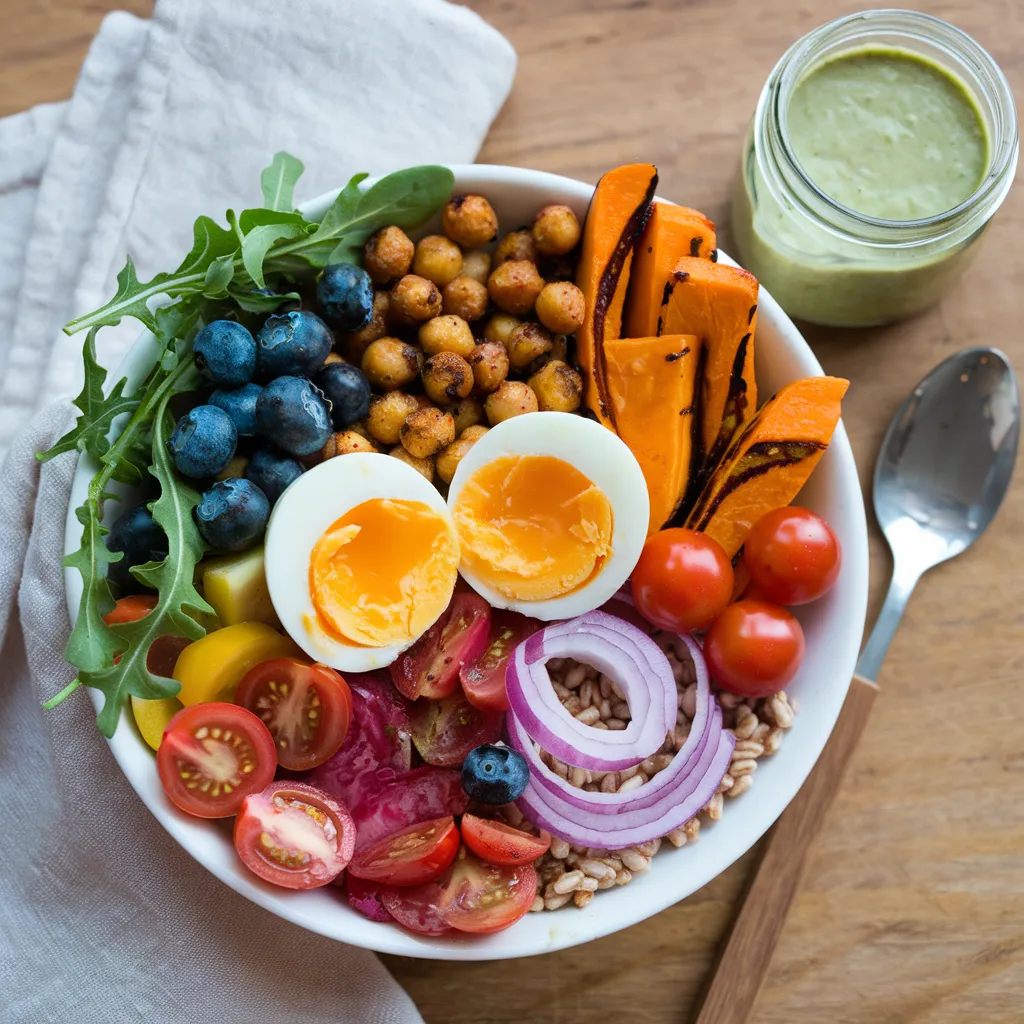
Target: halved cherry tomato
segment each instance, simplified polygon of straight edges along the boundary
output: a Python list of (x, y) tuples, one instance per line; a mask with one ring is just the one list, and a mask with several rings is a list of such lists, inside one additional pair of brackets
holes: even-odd
[(715, 621), (704, 638), (703, 651), (712, 679), (725, 690), (746, 697), (763, 697), (778, 692), (794, 677), (803, 659), (805, 645), (802, 627), (792, 614), (780, 606), (764, 601), (744, 599), (727, 607)]
[(505, 675), (508, 661), (518, 645), (539, 629), (542, 624), (538, 621), (515, 612), (504, 610), (492, 610), (489, 631), (483, 652), (472, 662), (463, 665), (459, 673), (459, 678), (466, 697), (475, 707), (486, 710), (507, 711), (509, 706), (505, 688)]
[(396, 886), (414, 886), (433, 880), (443, 874), (452, 862), (460, 846), (459, 831), (452, 816), (448, 816), (409, 826), (363, 850), (353, 859), (349, 867), (349, 875)]
[(112, 625), (133, 622), (142, 618), (157, 605), (157, 594), (139, 594), (125, 597), (116, 601), (114, 608), (102, 618), (107, 625)]
[(389, 667), (394, 686), (404, 695), (414, 700), (420, 697), (441, 698), (453, 693), (457, 685), (461, 667), (476, 660), (486, 645), (490, 618), (490, 607), (484, 599), (466, 587), (456, 590), (448, 609), (434, 625)]
[(806, 509), (792, 506), (775, 509), (756, 522), (744, 545), (743, 562), (757, 591), (767, 600), (784, 605), (801, 605), (821, 598), (834, 584), (841, 569), (841, 548), (835, 533), (825, 519)]
[(537, 874), (532, 864), (521, 864), (514, 866), (503, 866), (485, 863), (462, 846), (449, 872), (442, 881), (444, 889), (438, 908), (442, 919), (456, 930), (473, 933), (489, 933), (504, 929), (516, 922), (529, 910), (537, 893)]
[(477, 746), (495, 742), (501, 737), (504, 715), (497, 711), (484, 711), (472, 706), (460, 691), (440, 700), (422, 699), (415, 702), (410, 711), (410, 721), (413, 743), (420, 755), (427, 764), (445, 768), (459, 767), (468, 753)]
[(391, 917), (400, 924), (412, 931), (426, 935), (441, 935), (453, 930), (442, 917), (439, 907), (445, 893), (438, 879), (412, 887), (383, 886), (381, 890), (381, 902)]
[(273, 738), (261, 719), (245, 709), (232, 704), (217, 702), (183, 708), (168, 723), (157, 753), (157, 767), (161, 782), (169, 799), (184, 812), (203, 818), (228, 817), (237, 813), (245, 797), (266, 787), (273, 778), (277, 762)]
[(276, 744), (278, 763), (286, 769), (300, 771), (318, 766), (333, 756), (343, 744), (352, 719), (352, 696), (346, 681), (336, 671), (322, 664), (309, 665), (294, 658), (284, 657), (264, 661), (247, 672), (235, 690), (234, 701), (256, 714), (269, 728)]
[(682, 528), (662, 530), (648, 537), (638, 562), (631, 575), (631, 592), (637, 610), (649, 621), (665, 630), (684, 633), (706, 629), (732, 598), (734, 571), (726, 552), (718, 542), (705, 534)]
[(464, 814), (461, 821), (461, 833), (466, 846), (481, 859), (491, 864), (502, 865), (530, 864), (548, 850), (551, 844), (551, 835), (544, 830), (537, 836), (516, 829), (502, 822), (481, 818), (471, 814)]
[(241, 859), (252, 872), (266, 881), (290, 889), (308, 889), (328, 884), (344, 870), (353, 853), (356, 829), (347, 809), (323, 792), (303, 783), (281, 780), (266, 787), (263, 791), (246, 797), (234, 825), (234, 844)]

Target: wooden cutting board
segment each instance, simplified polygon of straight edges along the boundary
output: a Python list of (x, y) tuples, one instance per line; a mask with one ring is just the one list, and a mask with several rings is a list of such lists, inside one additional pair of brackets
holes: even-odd
[[(887, 662), (867, 732), (820, 838), (754, 1015), (753, 1024), (1007, 1024), (1024, 1020), (1024, 717), (1020, 679), (1024, 661), (1024, 575), (1024, 474), (1019, 475), (994, 526), (969, 555), (934, 571), (917, 592)], [(862, 6), (842, 0), (500, 0), (469, 0), (471, 6), (506, 34), (521, 55), (517, 86), (485, 145), (481, 160), (542, 168), (590, 180), (615, 163), (649, 159), (660, 167), (662, 195), (701, 209), (718, 222), (728, 249), (728, 192), (745, 130), (763, 81), (788, 45), (817, 24)], [(432, 1024), (682, 1022), (691, 1012), (752, 861), (750, 855), (690, 899), (627, 932), (544, 958), (488, 964), (446, 964), (385, 958)], [(866, 332), (806, 332), (826, 370), (852, 379), (844, 417), (866, 483), (885, 426), (905, 394), (926, 369), (959, 347), (995, 343), (1024, 371), (1024, 335), (1019, 329), (1024, 261), (1024, 187), (1019, 182), (989, 232), (982, 257), (939, 307), (907, 324)], [(69, 95), (83, 55), (104, 11), (117, 7), (147, 14), (148, 0), (0, 0), (0, 115)], [(1024, 8), (1018, 0), (924, 0), (913, 5), (956, 23), (993, 51), (1019, 97), (1024, 97)], [(879, 605), (889, 558), (873, 533), (872, 617)]]

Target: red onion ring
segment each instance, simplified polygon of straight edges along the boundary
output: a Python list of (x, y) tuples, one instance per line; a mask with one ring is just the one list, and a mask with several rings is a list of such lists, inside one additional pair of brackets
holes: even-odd
[[(570, 818), (547, 805), (542, 789), (531, 783), (516, 804), (532, 823), (575, 845), (606, 849), (621, 849), (658, 838), (686, 823), (703, 808), (714, 795), (729, 765), (736, 739), (729, 731), (722, 731), (715, 746), (707, 744), (693, 774), (697, 781), (691, 792), (679, 802), (673, 802), (675, 795), (671, 790), (659, 802), (634, 812), (638, 817), (634, 824), (621, 828), (608, 828), (608, 817), (576, 809)], [(720, 710), (716, 708), (715, 720), (720, 724)]]
[(522, 724), (512, 715), (507, 716), (506, 722), (509, 744), (527, 759), (532, 779), (550, 794), (578, 808), (612, 816), (624, 810), (648, 806), (660, 797), (663, 790), (677, 784), (691, 772), (706, 742), (711, 722), (710, 710), (716, 707), (711, 696), (708, 672), (699, 646), (689, 637), (683, 637), (693, 662), (696, 678), (695, 714), (688, 737), (669, 765), (641, 788), (621, 794), (592, 793), (573, 786), (550, 769), (543, 761)]
[[(525, 732), (558, 759), (570, 765), (606, 772), (631, 767), (660, 749), (666, 734), (676, 719), (676, 685), (667, 658), (654, 641), (635, 626), (598, 610), (570, 621), (548, 626), (519, 645), (507, 669), (506, 684), (511, 711)], [(596, 730), (575, 719), (562, 705), (554, 691), (545, 663), (552, 657), (584, 657), (619, 686), (631, 708), (632, 722), (626, 730), (618, 732)]]

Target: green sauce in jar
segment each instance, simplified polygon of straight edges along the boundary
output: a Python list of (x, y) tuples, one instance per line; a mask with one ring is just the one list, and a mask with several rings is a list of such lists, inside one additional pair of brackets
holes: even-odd
[(787, 108), (788, 131), (796, 157), (811, 180), (828, 196), (857, 212), (885, 220), (916, 220), (947, 212), (969, 197), (981, 183), (988, 165), (988, 137), (982, 115), (963, 83), (938, 65), (911, 52), (891, 47), (848, 51), (817, 66), (798, 82)]
[[(987, 53), (961, 32), (930, 16), (912, 12), (868, 12), (824, 26), (790, 49), (764, 89), (744, 155), (733, 206), (733, 227), (742, 260), (791, 315), (831, 326), (862, 326), (894, 320), (937, 302), (973, 254), (973, 246), (1011, 184), (1017, 153), (1016, 116), (1009, 87)], [(918, 49), (892, 44), (901, 27), (919, 48), (922, 29), (930, 30), (948, 51), (952, 42), (992, 69), (991, 81), (973, 82), (972, 89), (950, 65)], [(883, 21), (872, 41), (863, 22)], [(939, 59), (946, 52), (937, 44), (933, 51)]]

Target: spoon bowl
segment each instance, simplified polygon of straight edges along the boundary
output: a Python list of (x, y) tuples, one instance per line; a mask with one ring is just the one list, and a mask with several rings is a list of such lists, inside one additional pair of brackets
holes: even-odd
[(1003, 500), (1014, 468), (1020, 427), (1020, 399), (1014, 371), (1005, 356), (994, 348), (973, 348), (956, 353), (930, 372), (906, 399), (887, 430), (876, 465), (874, 477), (874, 502), (877, 519), (893, 553), (893, 580), (878, 621), (858, 664), (858, 674), (875, 679), (909, 595), (920, 576), (928, 569), (963, 552), (986, 530)]

